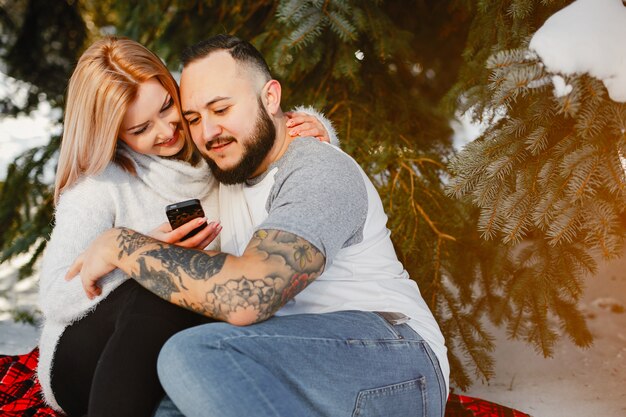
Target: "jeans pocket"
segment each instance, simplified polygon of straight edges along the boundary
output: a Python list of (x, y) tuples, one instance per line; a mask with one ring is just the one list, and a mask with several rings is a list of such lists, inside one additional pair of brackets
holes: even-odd
[(426, 407), (425, 378), (421, 377), (409, 381), (372, 389), (363, 390), (359, 392), (355, 408), (351, 417), (426, 417)]
[(390, 333), (392, 338), (395, 339), (403, 339), (402, 335), (401, 335), (395, 327), (379, 312), (372, 312), (380, 321)]

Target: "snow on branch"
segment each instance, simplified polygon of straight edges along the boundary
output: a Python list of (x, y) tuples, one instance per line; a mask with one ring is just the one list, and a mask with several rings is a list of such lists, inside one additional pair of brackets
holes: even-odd
[[(611, 99), (617, 102), (626, 102), (626, 0), (578, 0), (551, 16), (535, 34), (530, 43), (530, 49), (536, 52), (550, 72), (568, 75), (586, 73), (603, 81)], [(557, 95), (567, 94), (569, 90), (561, 78), (555, 78), (555, 91)]]

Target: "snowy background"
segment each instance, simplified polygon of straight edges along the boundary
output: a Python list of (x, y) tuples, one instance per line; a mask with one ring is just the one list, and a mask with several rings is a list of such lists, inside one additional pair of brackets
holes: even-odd
[[(44, 100), (30, 116), (19, 116), (15, 118), (6, 118), (0, 119), (0, 180), (5, 179), (8, 165), (20, 154), (30, 148), (47, 144), (51, 136), (60, 133), (61, 128), (55, 121), (60, 117), (61, 111), (57, 109), (53, 109)], [(26, 99), (25, 89), (21, 87), (20, 83), (0, 72), (0, 96), (5, 97), (9, 95), (18, 103)], [(50, 172), (50, 181), (52, 182), (54, 173)]]

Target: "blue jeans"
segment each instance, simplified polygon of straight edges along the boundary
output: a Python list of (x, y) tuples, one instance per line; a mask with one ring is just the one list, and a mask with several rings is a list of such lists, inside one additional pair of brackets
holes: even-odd
[(223, 417), (264, 416), (303, 417), (307, 416), (350, 417), (402, 417), (419, 416), (440, 417), (444, 415), (446, 396), (445, 383), (436, 357), (424, 340), (406, 324), (392, 325), (375, 312), (344, 311), (324, 314), (309, 314), (275, 317), (264, 322), (244, 327), (238, 327), (223, 323), (212, 323), (185, 330), (172, 337), (161, 350), (158, 362), (159, 378), (169, 397), (161, 405), (155, 416), (218, 416)]

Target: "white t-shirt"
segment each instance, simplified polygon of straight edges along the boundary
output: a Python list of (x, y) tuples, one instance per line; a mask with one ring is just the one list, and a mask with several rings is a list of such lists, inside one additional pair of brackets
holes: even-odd
[[(281, 230), (297, 235), (315, 246), (327, 258), (324, 273), (277, 312), (277, 316), (307, 313), (322, 313), (350, 310), (398, 312), (410, 317), (409, 325), (427, 342), (438, 358), (446, 383), (449, 388), (449, 366), (444, 338), (431, 312), (422, 297), (416, 283), (410, 279), (407, 272), (397, 258), (386, 224), (387, 220), (380, 197), (370, 180), (354, 160), (339, 149), (311, 138), (298, 138), (293, 141), (284, 155), (268, 168), (265, 174), (242, 186), (220, 186), (220, 210), (223, 228), (221, 235), (222, 251), (242, 254), (254, 231), (261, 229)], [(239, 212), (230, 202), (238, 192), (244, 194), (247, 206)], [(234, 215), (232, 224), (224, 214), (230, 211)], [(241, 224), (242, 217), (247, 217), (248, 222)]]

